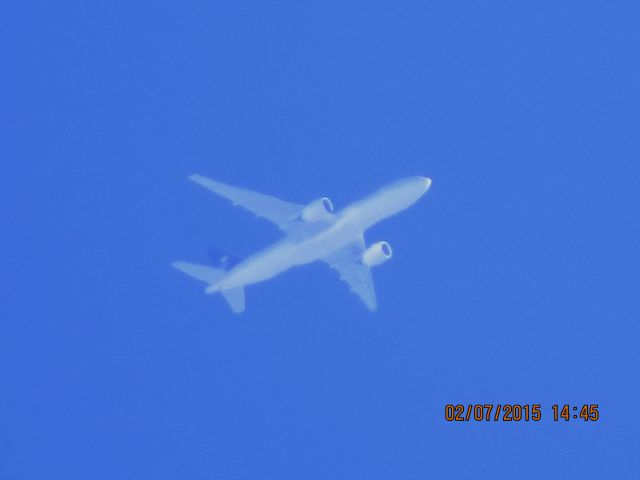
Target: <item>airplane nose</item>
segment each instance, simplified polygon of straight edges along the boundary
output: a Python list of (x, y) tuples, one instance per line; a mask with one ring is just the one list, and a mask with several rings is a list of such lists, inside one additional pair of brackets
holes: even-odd
[(424, 177), (419, 177), (419, 178), (423, 185), (425, 192), (430, 188), (432, 181), (430, 178)]

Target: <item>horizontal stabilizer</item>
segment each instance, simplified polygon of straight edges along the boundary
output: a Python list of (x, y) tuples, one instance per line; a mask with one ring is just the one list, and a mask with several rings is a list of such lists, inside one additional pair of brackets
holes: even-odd
[(245, 300), (244, 287), (239, 287), (227, 290), (222, 290), (221, 293), (235, 314), (236, 313), (242, 313), (245, 309)]
[(171, 263), (173, 267), (192, 277), (207, 283), (212, 284), (217, 282), (224, 277), (226, 273), (223, 269), (179, 261)]
[[(205, 265), (200, 265), (181, 261), (177, 261), (170, 264), (175, 268), (190, 276), (206, 283), (210, 286), (217, 283), (226, 275), (226, 271), (223, 269), (210, 267)], [(220, 291), (234, 313), (242, 313), (245, 309), (245, 300), (244, 287), (239, 287)]]

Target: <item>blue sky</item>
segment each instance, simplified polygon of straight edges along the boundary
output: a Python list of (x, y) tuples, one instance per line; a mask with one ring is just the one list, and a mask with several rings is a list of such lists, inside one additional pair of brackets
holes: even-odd
[[(0, 334), (0, 479), (253, 478), (636, 478), (640, 473), (637, 407), (640, 403), (638, 337), (640, 57), (639, 6), (634, 2), (233, 2), (5, 2), (0, 9), (2, 76), (1, 194), (3, 265)], [(309, 265), (247, 289), (247, 312), (238, 319), (219, 298), (203, 296), (201, 286), (169, 268), (172, 260), (207, 261), (207, 248), (215, 243), (243, 257), (278, 239), (278, 230), (190, 183), (185, 177), (195, 172), (301, 204), (328, 195), (338, 209), (391, 181), (410, 175), (431, 176), (434, 186), (416, 206), (366, 232), (367, 241), (389, 241), (395, 258), (374, 271), (380, 309), (371, 315), (326, 266)], [(544, 417), (540, 423), (446, 423), (443, 408), (448, 403), (542, 403)], [(599, 422), (553, 422), (551, 404), (600, 404)]]

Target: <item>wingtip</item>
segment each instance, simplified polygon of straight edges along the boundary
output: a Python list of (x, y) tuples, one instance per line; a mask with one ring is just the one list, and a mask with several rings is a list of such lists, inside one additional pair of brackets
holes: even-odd
[(216, 189), (221, 187), (223, 184), (206, 176), (199, 174), (195, 173), (188, 176), (187, 178), (197, 184), (204, 187), (217, 193)]

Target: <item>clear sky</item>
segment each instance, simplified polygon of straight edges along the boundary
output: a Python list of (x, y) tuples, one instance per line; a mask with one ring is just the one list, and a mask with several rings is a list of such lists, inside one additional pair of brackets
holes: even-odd
[[(638, 2), (383, 1), (263, 2), (176, 1), (48, 2), (7, 0), (0, 6), (1, 134), (2, 300), (0, 304), (0, 479), (211, 479), (640, 478), (639, 437), (640, 373), (638, 295), (639, 254), (640, 8)], [(207, 247), (216, 243), (242, 258), (280, 238), (277, 229), (187, 181), (194, 172), (301, 204), (328, 195), (338, 209), (393, 180), (416, 174), (433, 178), (432, 189), (415, 206), (367, 231), (366, 241), (389, 241), (395, 258), (373, 271), (380, 308), (371, 315), (325, 265), (309, 265), (247, 289), (247, 312), (235, 317), (219, 297), (204, 296), (201, 285), (170, 268), (171, 260), (207, 261)], [(445, 422), (444, 407), (448, 403), (542, 404), (541, 422)], [(551, 404), (599, 404), (599, 421), (553, 422)]]

